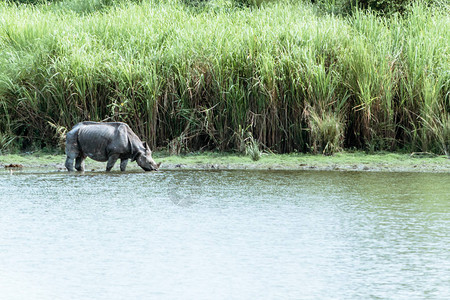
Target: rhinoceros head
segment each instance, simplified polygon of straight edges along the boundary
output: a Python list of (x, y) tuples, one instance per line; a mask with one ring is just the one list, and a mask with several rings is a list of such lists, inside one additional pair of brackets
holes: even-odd
[(149, 147), (145, 141), (143, 144), (144, 148), (144, 149), (140, 151), (140, 155), (136, 158), (136, 161), (139, 166), (146, 171), (158, 170), (161, 164), (162, 163), (158, 163), (158, 164), (154, 161), (152, 157), (152, 153)]

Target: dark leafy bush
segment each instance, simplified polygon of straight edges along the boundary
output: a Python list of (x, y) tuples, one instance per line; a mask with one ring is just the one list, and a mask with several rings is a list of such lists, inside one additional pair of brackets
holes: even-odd
[(409, 4), (415, 0), (397, 0), (393, 1), (389, 0), (346, 0), (347, 4), (347, 7), (351, 8), (352, 7), (358, 7), (364, 9), (369, 9), (385, 13), (403, 12)]
[[(393, 1), (389, 0), (313, 0), (310, 2), (318, 4), (322, 8), (326, 10), (340, 13), (349, 14), (356, 8), (374, 11), (382, 14), (387, 15), (394, 13), (402, 13), (406, 11), (407, 7), (418, 0), (398, 0)], [(439, 5), (448, 0), (420, 0), (418, 1), (424, 2), (430, 5)]]

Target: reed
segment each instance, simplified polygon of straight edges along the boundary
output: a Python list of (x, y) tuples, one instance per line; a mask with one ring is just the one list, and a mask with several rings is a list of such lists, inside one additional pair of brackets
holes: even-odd
[(310, 133), (310, 142), (309, 147), (313, 153), (321, 153), (325, 155), (331, 155), (342, 150), (343, 146), (344, 132), (344, 127), (345, 123), (342, 116), (330, 110), (308, 106), (306, 107), (305, 116), (307, 120)]
[(245, 154), (249, 156), (250, 156), (253, 161), (259, 161), (262, 155), (262, 152), (260, 148), (259, 142), (255, 139), (254, 139), (252, 135), (250, 134), (246, 142), (245, 149)]
[[(0, 10), (0, 133), (18, 137), (13, 141), (24, 146), (56, 146), (59, 141), (54, 130), (68, 129), (80, 120), (125, 121), (154, 147), (172, 147), (174, 152), (204, 149), (237, 150), (243, 146), (234, 134), (246, 127), (256, 141), (277, 152), (310, 151), (314, 143), (323, 148), (333, 140), (333, 152), (344, 147), (383, 150), (400, 150), (444, 152), (437, 136), (426, 129), (445, 121), (449, 111), (450, 64), (448, 40), (450, 23), (445, 10), (418, 3), (410, 6), (404, 16), (381, 17), (376, 14), (359, 10), (347, 17), (324, 14), (311, 5), (292, 1), (266, 1), (258, 6), (239, 5), (232, 1), (217, 1), (201, 6), (184, 5), (182, 1), (79, 1), (72, 0), (43, 5), (17, 5), (1, 2)], [(307, 113), (312, 106), (320, 119), (339, 124), (330, 139), (322, 139), (311, 130), (314, 123)], [(426, 121), (430, 106), (437, 122)]]

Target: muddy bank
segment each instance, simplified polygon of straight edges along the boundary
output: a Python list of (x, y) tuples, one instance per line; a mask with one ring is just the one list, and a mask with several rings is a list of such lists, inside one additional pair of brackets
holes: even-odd
[(379, 164), (355, 164), (351, 165), (341, 164), (330, 164), (320, 165), (303, 163), (296, 165), (268, 164), (266, 165), (244, 164), (167, 164), (162, 166), (161, 170), (166, 169), (166, 170), (183, 169), (190, 170), (194, 169), (203, 170), (284, 170), (323, 171), (350, 171), (395, 172), (419, 172), (442, 173), (446, 173), (450, 174), (450, 166), (423, 165), (403, 166), (399, 166)]
[[(249, 157), (236, 154), (207, 152), (203, 153), (193, 153), (185, 155), (173, 156), (157, 152), (153, 155), (157, 162), (162, 162), (161, 170), (188, 169), (211, 170), (316, 170), (339, 171), (365, 171), (388, 172), (423, 172), (450, 173), (450, 160), (444, 156), (423, 156), (395, 153), (388, 153), (366, 154), (362, 152), (345, 153), (339, 153), (333, 156), (327, 156), (304, 154), (266, 154), (258, 161), (252, 161)], [(14, 169), (15, 164), (23, 170), (44, 168), (53, 170), (66, 171), (64, 166), (65, 156), (61, 154), (28, 153), (22, 154), (0, 155), (0, 170)], [(105, 169), (106, 163), (86, 159), (86, 171), (101, 171)], [(134, 162), (127, 167), (131, 170), (141, 170)], [(119, 164), (117, 162), (113, 170), (118, 170)]]

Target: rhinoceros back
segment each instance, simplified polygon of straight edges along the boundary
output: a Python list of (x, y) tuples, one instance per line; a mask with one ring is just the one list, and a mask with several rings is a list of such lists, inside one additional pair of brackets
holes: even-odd
[(74, 126), (74, 128), (67, 134), (66, 147), (66, 153), (69, 151), (81, 152), (82, 156), (87, 156), (98, 161), (107, 161), (110, 155), (117, 154), (124, 156), (129, 152), (129, 144), (127, 136), (129, 127), (125, 123), (115, 122), (108, 123), (86, 122), (81, 122)]

